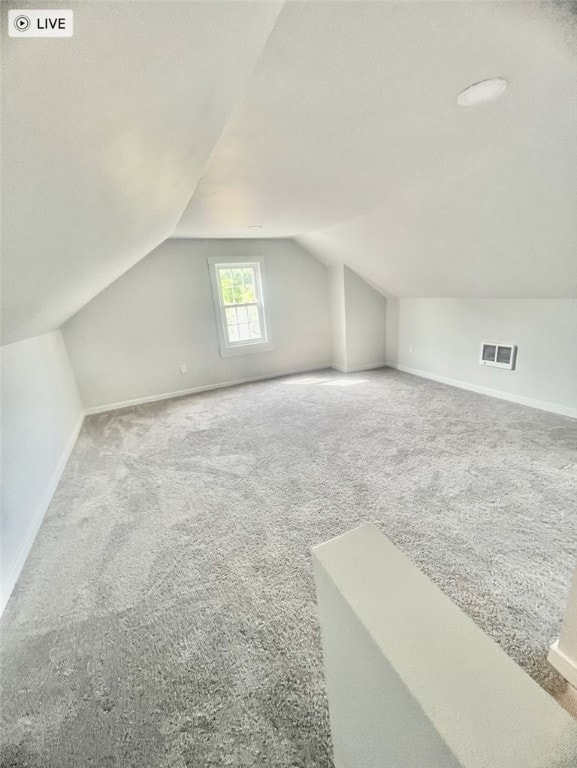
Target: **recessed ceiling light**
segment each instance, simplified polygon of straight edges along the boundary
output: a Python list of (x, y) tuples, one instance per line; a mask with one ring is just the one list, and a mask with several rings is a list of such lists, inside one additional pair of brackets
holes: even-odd
[(252, 231), (253, 231), (262, 229), (262, 225), (252, 225), (247, 228)]
[(482, 81), (472, 85), (459, 94), (456, 102), (461, 106), (472, 106), (491, 101), (499, 97), (505, 90), (507, 86), (507, 81), (501, 78), (495, 78)]

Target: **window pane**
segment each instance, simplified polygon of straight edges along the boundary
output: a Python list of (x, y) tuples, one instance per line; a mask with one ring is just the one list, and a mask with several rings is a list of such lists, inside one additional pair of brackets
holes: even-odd
[(248, 321), (251, 323), (258, 323), (259, 321), (259, 317), (258, 310), (256, 306), (248, 306), (247, 309), (248, 317)]
[(236, 310), (237, 316), (237, 323), (248, 323), (249, 321), (248, 316), (247, 307), (243, 306), (239, 306)]
[(237, 325), (231, 325), (226, 327), (227, 329), (229, 342), (239, 342), (239, 331)]
[(235, 303), (242, 303), (242, 271), (239, 269), (231, 269), (232, 279), (232, 283), (233, 287), (234, 299)]
[(223, 276), (221, 281), (223, 300), (224, 304), (232, 304), (239, 303), (241, 297), (239, 291), (240, 286), (239, 282), (238, 269), (232, 268), (222, 270)]
[(232, 281), (231, 276), (230, 270), (225, 269), (221, 269), (219, 272), (219, 278), (220, 288), (222, 295), (224, 304), (228, 304), (233, 303)]
[(236, 309), (234, 307), (230, 307), (225, 309), (226, 319), (226, 321), (228, 325), (232, 325), (237, 323)]
[(243, 299), (244, 303), (256, 302), (254, 283), (255, 285), (254, 274), (254, 268), (245, 268), (242, 270), (243, 274)]
[(260, 324), (258, 323), (250, 323), (249, 327), (250, 331), (250, 335), (252, 339), (257, 339), (261, 337), (260, 328)]
[(257, 294), (256, 287), (256, 278), (255, 269), (251, 267), (236, 268), (223, 268), (218, 270), (219, 278), (219, 283), (224, 305), (255, 303)]
[(249, 328), (248, 324), (240, 324), (239, 326), (238, 324), (239, 333), (239, 337), (241, 341), (249, 340), (250, 336)]

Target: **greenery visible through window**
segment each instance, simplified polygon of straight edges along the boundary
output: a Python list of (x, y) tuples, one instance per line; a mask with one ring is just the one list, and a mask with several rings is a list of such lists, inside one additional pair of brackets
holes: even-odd
[(225, 266), (217, 268), (218, 283), (221, 301), (223, 307), (227, 340), (229, 344), (238, 344), (262, 341), (263, 337), (260, 306), (260, 289), (258, 268), (251, 265), (240, 265), (238, 266)]

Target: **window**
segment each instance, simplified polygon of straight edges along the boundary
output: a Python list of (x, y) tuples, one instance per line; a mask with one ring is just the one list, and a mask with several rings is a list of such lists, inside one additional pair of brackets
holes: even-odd
[(263, 351), (273, 348), (268, 336), (263, 301), (262, 259), (247, 262), (241, 261), (226, 262), (210, 259), (210, 263), (221, 350), (221, 356)]

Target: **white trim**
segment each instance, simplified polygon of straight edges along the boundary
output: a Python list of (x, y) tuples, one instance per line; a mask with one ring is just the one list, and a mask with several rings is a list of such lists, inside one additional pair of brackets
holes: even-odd
[(155, 395), (86, 409), (86, 415), (92, 415), (116, 410), (133, 406), (175, 398), (232, 386), (264, 380), (328, 369), (333, 366), (329, 363), (315, 365), (315, 366), (278, 372), (251, 377), (204, 385), (188, 389)]
[(332, 368), (343, 373), (352, 373), (370, 370), (377, 369), (385, 367), (390, 367), (389, 364), (384, 361), (380, 362), (356, 366), (345, 367), (335, 363), (331, 363)]
[(274, 346), (272, 341), (260, 340), (262, 341), (251, 341), (243, 343), (233, 344), (229, 346), (220, 346), (220, 354), (221, 358), (226, 358), (240, 355), (264, 352), (273, 350)]
[(550, 646), (547, 660), (573, 687), (577, 687), (577, 666), (576, 662), (565, 654), (559, 647), (559, 639)]
[(78, 419), (42, 499), (21, 543), (18, 553), (11, 567), (5, 582), (2, 586), (2, 591), (0, 597), (0, 616), (4, 610), (32, 547), (34, 541), (59, 482), (62, 474), (75, 445), (83, 423), (85, 415), (84, 410)]
[(387, 363), (388, 367), (410, 374), (481, 394), (512, 402), (545, 411), (567, 416), (573, 418), (577, 418), (577, 408), (571, 407), (527, 397), (513, 394), (435, 374), (391, 363)]

